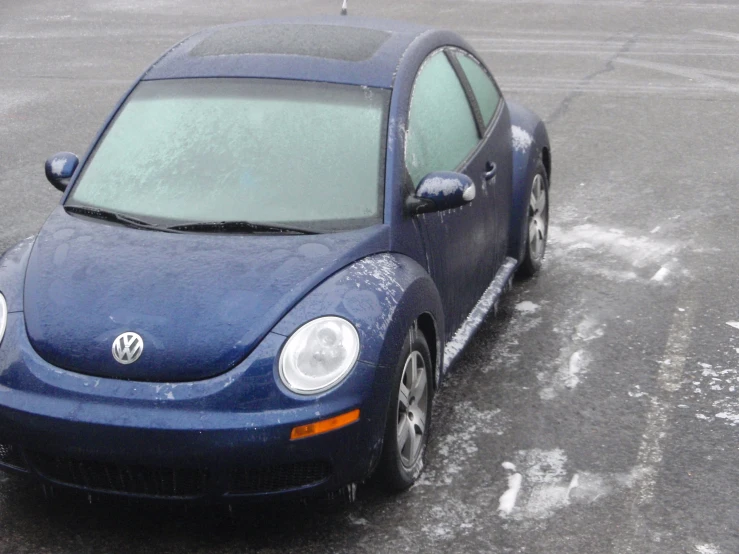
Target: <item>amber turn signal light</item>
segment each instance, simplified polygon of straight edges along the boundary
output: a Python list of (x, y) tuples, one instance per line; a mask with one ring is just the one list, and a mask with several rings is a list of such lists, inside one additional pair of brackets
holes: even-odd
[(358, 409), (328, 419), (309, 424), (296, 427), (292, 429), (290, 440), (300, 439), (332, 431), (348, 425), (358, 420), (360, 415), (360, 410)]

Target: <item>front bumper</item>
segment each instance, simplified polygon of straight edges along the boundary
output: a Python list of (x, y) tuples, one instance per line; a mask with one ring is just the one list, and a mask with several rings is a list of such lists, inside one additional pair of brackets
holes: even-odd
[[(0, 468), (26, 473), (47, 484), (117, 495), (192, 500), (230, 500), (241, 497), (320, 494), (368, 477), (381, 451), (387, 401), (387, 370), (359, 362), (347, 379), (338, 388), (318, 397), (300, 397), (284, 389), (275, 374), (275, 360), (286, 337), (270, 333), (247, 359), (230, 371), (216, 378), (190, 383), (157, 383), (122, 381), (83, 375), (53, 367), (38, 356), (28, 341), (21, 312), (9, 315), (7, 332), (0, 348)], [(360, 408), (360, 420), (344, 428), (313, 437), (290, 441), (291, 428)]]

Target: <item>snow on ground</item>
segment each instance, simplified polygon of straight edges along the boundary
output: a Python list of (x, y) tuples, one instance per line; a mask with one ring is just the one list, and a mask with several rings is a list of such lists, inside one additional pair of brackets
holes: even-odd
[(503, 462), (502, 466), (506, 469), (513, 472), (508, 476), (508, 489), (500, 496), (498, 511), (502, 516), (509, 515), (515, 506), (522, 480), (521, 474), (516, 472), (515, 465), (509, 462)]
[[(700, 406), (694, 416), (698, 419), (710, 423), (716, 421), (733, 427), (739, 424), (739, 369), (732, 367), (717, 366), (705, 363), (697, 363), (700, 370), (700, 375), (694, 375), (692, 383), (692, 392)], [(708, 399), (708, 406), (704, 401)]]
[(580, 503), (588, 504), (593, 503), (613, 493), (633, 486), (640, 472), (637, 468), (626, 474), (603, 474), (570, 470), (566, 454), (561, 449), (547, 450), (534, 449), (520, 451), (515, 455), (516, 463), (505, 468), (510, 473), (512, 466), (519, 471), (508, 476), (508, 487), (499, 500), (499, 513), (501, 517), (517, 520), (548, 518), (571, 504)]
[(520, 312), (529, 313), (533, 313), (539, 310), (540, 306), (530, 301), (522, 301), (515, 306), (515, 309)]
[(427, 467), (425, 472), (418, 481), (418, 486), (429, 485), (451, 485), (455, 478), (459, 474), (469, 465), (468, 461), (478, 453), (478, 441), (485, 441), (489, 435), (503, 435), (505, 422), (500, 409), (496, 409), (485, 411), (478, 410), (471, 402), (459, 402), (453, 408), (450, 427), (444, 436), (436, 438), (435, 449), (441, 460), (434, 465), (439, 469), (432, 469)]
[(505, 332), (490, 353), (491, 363), (481, 369), (485, 373), (503, 368), (510, 369), (518, 369), (520, 364), (521, 342), (525, 340), (526, 335), (537, 328), (542, 322), (542, 316), (533, 316), (539, 311), (540, 306), (528, 301), (523, 301), (515, 306), (516, 312), (511, 319)]
[(603, 277), (611, 281), (621, 282), (650, 281), (654, 283), (667, 284), (677, 276), (684, 273), (680, 268), (679, 259), (675, 257), (682, 247), (681, 243), (657, 238), (651, 233), (644, 236), (633, 234), (621, 229), (608, 228), (588, 223), (567, 227), (550, 225), (550, 241), (549, 256), (553, 259), (563, 259), (569, 264), (574, 264), (580, 272)]
[[(545, 400), (551, 400), (564, 391), (570, 390), (576, 387), (587, 372), (592, 360), (589, 343), (604, 336), (605, 332), (605, 325), (598, 322), (593, 316), (583, 315), (578, 311), (570, 311), (558, 326), (552, 329), (562, 337), (562, 344), (559, 355), (555, 363), (555, 371), (553, 372), (548, 368), (539, 372), (537, 376), (543, 386), (540, 392), (540, 397)], [(572, 322), (574, 317), (581, 317), (580, 321), (573, 326)]]
[(711, 544), (705, 544), (701, 545), (696, 545), (695, 550), (700, 554), (721, 554), (720, 550), (715, 546)]

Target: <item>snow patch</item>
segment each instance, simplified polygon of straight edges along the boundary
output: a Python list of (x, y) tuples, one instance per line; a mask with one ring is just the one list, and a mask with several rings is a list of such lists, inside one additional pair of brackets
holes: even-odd
[(530, 301), (524, 301), (519, 303), (515, 306), (515, 310), (520, 312), (529, 313), (533, 313), (539, 310), (540, 306)]
[[(517, 520), (534, 519), (539, 520), (549, 518), (558, 511), (574, 503), (590, 504), (616, 491), (633, 487), (642, 471), (636, 468), (629, 473), (600, 474), (587, 472), (567, 472), (567, 456), (560, 448), (548, 451), (535, 449), (527, 451), (518, 451), (516, 459), (521, 472), (508, 476), (508, 488), (500, 498), (499, 515)], [(520, 479), (513, 479), (516, 475), (520, 475)], [(507, 512), (504, 508), (511, 508)]]
[(533, 143), (533, 139), (531, 135), (525, 130), (518, 126), (514, 125), (511, 127), (512, 141), (512, 147), (517, 151), (524, 152), (528, 150)]
[(662, 282), (667, 276), (670, 272), (670, 270), (666, 267), (662, 266), (653, 276), (651, 279), (653, 281)]
[[(592, 358), (589, 352), (585, 349), (586, 343), (603, 337), (605, 333), (605, 325), (601, 324), (591, 316), (585, 316), (574, 328), (574, 332), (567, 334), (563, 345), (560, 349), (560, 354), (557, 360), (557, 368), (554, 373), (540, 372), (537, 376), (544, 385), (539, 394), (543, 400), (552, 400), (560, 393), (575, 388), (581, 381), (582, 376), (587, 372)], [(566, 317), (563, 327), (567, 329), (571, 324)], [(560, 329), (554, 328), (555, 332), (564, 333)]]
[(695, 547), (696, 551), (700, 554), (721, 554), (719, 549), (715, 546), (711, 544), (705, 544), (703, 545), (696, 545)]
[[(719, 421), (726, 425), (733, 426), (739, 425), (739, 399), (736, 395), (736, 391), (739, 386), (739, 370), (735, 368), (724, 368), (705, 363), (699, 362), (700, 374), (695, 376), (696, 380), (692, 381), (693, 387), (693, 394), (704, 396), (719, 394), (719, 397), (710, 403), (715, 411), (713, 418), (701, 413), (696, 414), (696, 418), (709, 422)], [(702, 399), (701, 404), (706, 401)]]
[(568, 229), (564, 229), (554, 225), (550, 225), (550, 237), (568, 253), (579, 250), (588, 250), (610, 255), (623, 260), (638, 268), (647, 266), (652, 263), (661, 263), (678, 250), (678, 244), (641, 236), (632, 236), (622, 230), (610, 228), (608, 229), (591, 224), (582, 224)]
[(715, 414), (715, 417), (721, 419), (728, 420), (731, 426), (735, 426), (735, 425), (739, 424), (739, 413), (723, 412)]
[(460, 187), (460, 182), (455, 179), (439, 177), (432, 177), (434, 178), (425, 179), (420, 187), (425, 194), (435, 195), (448, 196), (457, 192)]
[(502, 435), (504, 422), (500, 414), (500, 409), (484, 411), (476, 409), (470, 401), (465, 401), (454, 404), (448, 433), (444, 436), (436, 439), (436, 453), (441, 459), (434, 469), (428, 467), (415, 486), (451, 486), (457, 477), (465, 478), (468, 460), (478, 455), (478, 441), (483, 444), (490, 441), (489, 435)]
[(522, 475), (519, 473), (514, 473), (508, 477), (508, 488), (500, 497), (498, 511), (501, 516), (506, 516), (510, 514), (515, 505), (518, 494), (519, 493), (522, 481)]
[(51, 170), (52, 174), (59, 176), (63, 173), (66, 163), (66, 158), (54, 158), (51, 163)]

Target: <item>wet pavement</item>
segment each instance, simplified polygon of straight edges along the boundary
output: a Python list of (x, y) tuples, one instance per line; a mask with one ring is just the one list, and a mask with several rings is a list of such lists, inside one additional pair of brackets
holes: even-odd
[[(186, 509), (60, 497), (47, 501), (39, 491), (13, 479), (0, 477), (0, 552), (102, 553), (386, 552), (669, 553), (733, 554), (739, 551), (739, 440), (739, 329), (726, 323), (738, 321), (739, 224), (735, 215), (739, 197), (739, 4), (733, 1), (526, 0), (353, 1), (351, 13), (406, 19), (452, 28), (466, 36), (491, 67), (507, 97), (531, 107), (546, 119), (553, 147), (551, 239), (543, 272), (533, 280), (516, 284), (461, 357), (436, 400), (432, 436), (422, 480), (407, 493), (392, 497), (370, 486), (360, 486), (356, 503), (341, 507), (270, 506)], [(337, 12), (341, 2), (145, 0), (28, 1), (0, 6), (0, 252), (37, 231), (60, 197), (42, 175), (45, 157), (62, 149), (82, 153), (119, 96), (151, 61), (176, 41), (203, 26), (264, 16)]]

